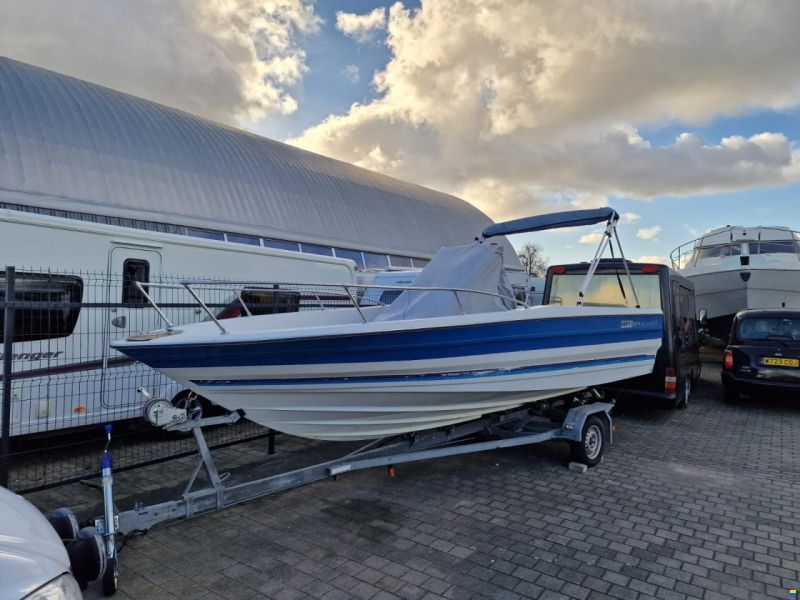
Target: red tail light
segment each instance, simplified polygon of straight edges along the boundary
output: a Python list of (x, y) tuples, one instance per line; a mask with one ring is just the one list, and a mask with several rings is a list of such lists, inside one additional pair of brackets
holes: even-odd
[(655, 273), (659, 270), (657, 265), (647, 264), (648, 265), (643, 265), (641, 269), (643, 273)]
[(672, 394), (676, 393), (677, 387), (677, 373), (675, 369), (671, 367), (667, 367), (665, 371), (664, 390), (666, 394)]
[(724, 356), (723, 362), (723, 366), (725, 370), (729, 370), (733, 369), (734, 364), (732, 351), (725, 351)]
[(552, 267), (552, 273), (555, 274), (562, 274), (566, 273), (566, 267), (564, 266), (556, 266)]

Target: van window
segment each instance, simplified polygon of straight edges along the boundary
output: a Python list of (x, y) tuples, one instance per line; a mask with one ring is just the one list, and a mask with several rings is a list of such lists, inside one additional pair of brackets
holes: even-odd
[[(136, 282), (145, 283), (149, 283), (149, 265), (148, 261), (140, 259), (126, 259), (123, 264), (122, 299), (122, 303), (126, 305), (143, 305), (147, 304), (146, 298), (135, 284)], [(144, 286), (146, 293), (148, 288)]]
[[(241, 297), (252, 316), (293, 312), (298, 312), (299, 308), (300, 293), (295, 291), (271, 290), (242, 290)], [(248, 316), (239, 299), (237, 297), (217, 315), (217, 319), (224, 319)]]
[(673, 282), (672, 287), (673, 305), (674, 327), (679, 338), (684, 346), (691, 346), (695, 344), (696, 338), (696, 319), (694, 295), (691, 291), (675, 282)]
[[(626, 274), (622, 271), (620, 274), (608, 273), (595, 274), (585, 294), (583, 306), (635, 306), (634, 296)], [(561, 274), (552, 276), (549, 304), (575, 306), (578, 301), (578, 294), (586, 274)], [(631, 273), (635, 288), (640, 304), (644, 308), (662, 308), (661, 297), (660, 279), (659, 274)], [(621, 292), (620, 283), (625, 291), (625, 297)]]
[[(35, 341), (65, 337), (72, 335), (80, 313), (80, 303), (82, 298), (83, 282), (79, 277), (72, 276), (25, 273), (17, 272), (15, 279), (15, 301), (21, 302), (42, 303), (42, 308), (33, 307), (16, 310), (13, 342)], [(0, 300), (5, 300), (5, 289), (6, 283), (5, 272), (0, 272)], [(3, 342), (4, 320), (4, 311), (0, 311), (0, 342)]]

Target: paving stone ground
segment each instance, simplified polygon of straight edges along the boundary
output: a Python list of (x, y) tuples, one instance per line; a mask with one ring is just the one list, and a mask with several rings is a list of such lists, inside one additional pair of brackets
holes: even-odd
[[(394, 480), (378, 469), (360, 472), (160, 528), (129, 540), (121, 553), (121, 598), (342, 599), (526, 598), (708, 600), (784, 598), (800, 583), (800, 403), (756, 400), (732, 407), (722, 403), (716, 367), (707, 365), (690, 407), (682, 412), (622, 405), (615, 410), (616, 437), (602, 464), (583, 475), (566, 469), (568, 450), (562, 442), (399, 466)], [(186, 459), (119, 474), (115, 479), (121, 509), (129, 508), (134, 498), (153, 499), (176, 491), (186, 475)], [(94, 488), (72, 485), (27, 496), (44, 510), (63, 505), (78, 507), (84, 515), (98, 514), (100, 495)], [(222, 450), (216, 457), (239, 478), (264, 466), (265, 439)], [(273, 469), (284, 468), (306, 454), (315, 461), (338, 451), (335, 446), (279, 437), (279, 454), (267, 463)], [(87, 598), (101, 598), (97, 587), (89, 588)]]

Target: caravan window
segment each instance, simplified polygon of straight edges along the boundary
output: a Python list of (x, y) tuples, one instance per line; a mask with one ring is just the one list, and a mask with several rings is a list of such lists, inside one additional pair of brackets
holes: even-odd
[[(143, 305), (147, 304), (146, 298), (136, 286), (135, 282), (145, 283), (149, 283), (149, 264), (146, 260), (136, 259), (126, 259), (123, 264), (122, 299), (122, 303), (128, 305)], [(147, 291), (146, 285), (144, 290)]]
[[(590, 283), (583, 300), (583, 306), (597, 306), (618, 307), (634, 306), (634, 297), (626, 273), (609, 273), (595, 274)], [(585, 278), (585, 274), (559, 274), (552, 277), (549, 303), (570, 306), (576, 305), (578, 301), (580, 288)], [(640, 304), (644, 308), (661, 308), (661, 295), (660, 278), (658, 274), (646, 274), (633, 272), (632, 278)]]
[[(66, 337), (72, 334), (79, 316), (83, 287), (83, 282), (79, 277), (60, 275), (25, 273), (17, 272), (15, 279), (15, 301), (37, 304), (41, 303), (42, 307), (27, 307), (16, 310), (14, 325), (14, 342), (34, 341)], [(5, 300), (6, 277), (4, 272), (0, 272), (0, 300)], [(0, 311), (0, 342), (3, 342), (4, 311)]]

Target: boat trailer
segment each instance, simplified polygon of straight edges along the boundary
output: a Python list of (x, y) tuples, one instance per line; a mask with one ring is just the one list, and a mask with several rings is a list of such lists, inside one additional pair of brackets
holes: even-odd
[[(114, 538), (118, 533), (127, 536), (145, 532), (160, 523), (194, 517), (272, 494), (352, 472), (377, 467), (387, 467), (393, 476), (395, 465), (425, 460), (535, 444), (560, 439), (570, 444), (574, 461), (593, 467), (601, 461), (606, 445), (612, 442), (611, 403), (602, 401), (601, 392), (588, 389), (572, 397), (488, 415), (475, 420), (442, 428), (376, 440), (340, 458), (241, 483), (226, 483), (227, 475), (220, 473), (203, 434), (204, 427), (232, 424), (244, 417), (238, 412), (208, 418), (192, 415), (164, 400), (152, 398), (141, 389), (147, 399), (142, 413), (151, 424), (175, 432), (192, 432), (197, 446), (197, 461), (180, 498), (146, 506), (137, 504), (130, 510), (114, 512), (111, 462), (108, 452), (104, 452), (102, 464), (103, 477), (104, 515), (94, 519), (94, 529), (113, 573), (113, 577), (102, 572), (104, 593), (109, 596), (116, 591), (118, 559)], [(208, 478), (209, 487), (193, 490), (202, 469)], [(106, 430), (110, 438), (110, 426)]]

